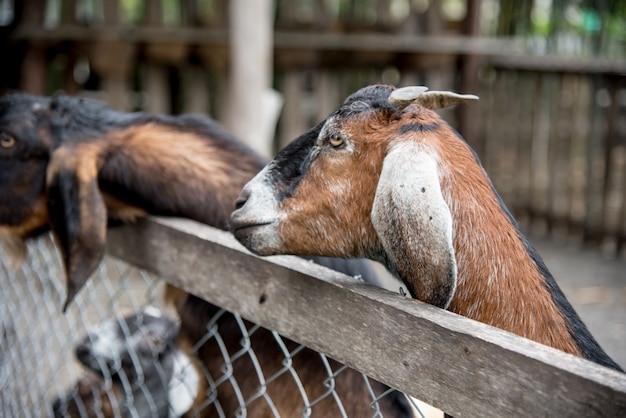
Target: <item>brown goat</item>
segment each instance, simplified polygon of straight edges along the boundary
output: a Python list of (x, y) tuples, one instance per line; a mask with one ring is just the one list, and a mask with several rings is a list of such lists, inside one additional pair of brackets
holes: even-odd
[[(14, 241), (33, 236), (51, 228), (61, 249), (68, 280), (67, 306), (103, 257), (107, 221), (126, 221), (148, 214), (185, 217), (223, 229), (229, 228), (229, 217), (241, 188), (265, 163), (260, 157), (207, 118), (196, 116), (171, 117), (141, 113), (119, 113), (96, 101), (60, 96), (51, 99), (14, 93), (0, 100), (0, 232)], [(244, 382), (241, 395), (224, 384), (200, 394), (191, 410), (202, 416), (233, 415), (241, 398), (248, 399), (263, 388), (273, 395), (274, 405), (258, 401), (249, 406), (248, 416), (261, 417), (272, 416), (275, 409), (282, 416), (299, 416), (303, 407), (299, 388), (286, 375), (264, 386), (250, 378), (257, 375), (250, 363), (238, 362), (233, 373), (238, 381)], [(222, 375), (225, 361), (215, 339), (204, 341), (209, 321), (214, 320), (228, 352), (234, 353), (241, 349), (241, 335), (236, 317), (226, 313), (215, 319), (220, 309), (190, 294), (180, 308), (181, 320), (179, 344), (196, 349), (208, 381)], [(335, 380), (337, 393), (347, 394), (343, 405), (348, 416), (365, 416), (364, 408), (370, 408), (365, 400), (371, 397), (361, 374), (349, 369), (341, 373)], [(293, 361), (307, 393), (316, 394), (318, 384), (329, 377), (317, 353), (304, 348)], [(266, 377), (284, 357), (283, 349), (272, 341), (270, 331), (258, 330), (251, 337), (260, 365), (270, 365)], [(392, 417), (412, 416), (404, 395), (394, 392), (378, 401), (381, 408)], [(366, 264), (332, 260), (333, 267), (350, 274), (362, 273), (364, 278), (374, 280)], [(331, 397), (313, 407), (315, 417), (337, 416), (337, 406)], [(378, 395), (389, 388), (377, 382), (372, 382), (372, 387)]]
[(291, 143), (244, 188), (231, 219), (234, 235), (250, 250), (260, 255), (287, 254), (341, 257), (367, 257), (380, 261), (406, 284), (412, 296), (418, 299), (612, 368), (622, 370), (598, 345), (559, 288), (539, 256), (525, 237), (496, 192), (474, 153), (463, 139), (432, 110), (478, 97), (444, 92), (427, 92), (425, 87), (395, 89), (390, 86), (377, 85), (364, 88), (353, 94), (323, 122)]
[(110, 384), (100, 376), (95, 374), (89, 374), (80, 379), (70, 391), (62, 397), (57, 399), (53, 406), (53, 413), (55, 417), (74, 418), (94, 418), (98, 417), (109, 418), (119, 416), (120, 407), (123, 403), (125, 396), (123, 389), (118, 385), (114, 384)]
[(147, 307), (141, 311), (122, 318), (114, 317), (103, 322), (93, 329), (80, 341), (75, 350), (77, 359), (90, 371), (89, 375), (79, 381), (69, 393), (56, 400), (53, 407), (55, 416), (72, 418), (106, 416), (104, 417), (131, 416), (142, 418), (180, 416), (189, 410), (198, 394), (207, 389), (201, 386), (201, 368), (176, 340), (178, 326), (156, 308)]

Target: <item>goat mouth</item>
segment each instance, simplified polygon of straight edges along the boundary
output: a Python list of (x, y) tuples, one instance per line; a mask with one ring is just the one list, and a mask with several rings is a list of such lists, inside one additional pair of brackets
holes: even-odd
[(277, 223), (274, 219), (273, 221), (248, 223), (242, 222), (234, 223), (231, 229), (235, 238), (250, 251), (258, 255), (276, 255), (276, 249), (281, 247), (278, 244), (279, 239), (276, 234), (276, 229)]
[(232, 228), (231, 228), (233, 233), (235, 237), (251, 235), (257, 230), (270, 225), (275, 224), (275, 221), (268, 221), (266, 222), (244, 223), (240, 223), (234, 224)]

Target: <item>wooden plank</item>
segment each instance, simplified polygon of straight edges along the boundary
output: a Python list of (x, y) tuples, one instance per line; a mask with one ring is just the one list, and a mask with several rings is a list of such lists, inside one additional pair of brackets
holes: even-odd
[(492, 54), (492, 56), (488, 61), (489, 64), (499, 68), (506, 68), (520, 70), (539, 72), (556, 72), (589, 74), (604, 74), (623, 75), (626, 71), (626, 61), (597, 57), (592, 59), (586, 58), (550, 55), (539, 55), (535, 56), (528, 54), (525, 56), (512, 56), (515, 54)]
[(177, 286), (312, 348), (458, 417), (481, 416), (556, 416), (613, 417), (626, 415), (626, 375), (463, 317), (357, 281), (349, 277), (295, 257), (283, 256), (262, 258), (249, 254), (229, 233), (185, 220), (153, 218), (109, 230), (109, 253), (158, 274)]
[[(277, 55), (282, 51), (335, 51), (388, 52), (408, 54), (424, 54), (457, 55), (470, 54), (489, 57), (489, 63), (497, 67), (535, 71), (586, 73), (606, 73), (620, 75), (626, 74), (626, 61), (605, 59), (598, 57), (590, 58), (575, 58), (552, 56), (533, 56), (520, 41), (508, 38), (468, 37), (456, 35), (421, 35), (356, 33), (288, 31), (274, 31), (274, 44)], [(10, 39), (47, 42), (104, 40), (137, 43), (157, 42), (191, 44), (200, 46), (221, 47), (228, 45), (229, 34), (226, 29), (187, 27), (122, 27), (118, 26), (96, 27), (64, 26), (52, 30), (29, 24), (24, 24), (15, 29), (10, 35)]]
[[(471, 53), (481, 55), (520, 55), (526, 53), (522, 43), (508, 39), (503, 39), (480, 37), (470, 38), (453, 35), (416, 35), (388, 34), (290, 31), (274, 31), (274, 44), (277, 49), (343, 51), (380, 51), (414, 53), (457, 54)], [(121, 40), (128, 42), (149, 42), (156, 41), (192, 43), (199, 45), (222, 45), (228, 42), (229, 32), (223, 29), (184, 27), (159, 28), (155, 27), (110, 27), (94, 28), (70, 26), (61, 27), (51, 30), (32, 25), (23, 25), (10, 34), (12, 39), (44, 40), (48, 41), (96, 39)]]

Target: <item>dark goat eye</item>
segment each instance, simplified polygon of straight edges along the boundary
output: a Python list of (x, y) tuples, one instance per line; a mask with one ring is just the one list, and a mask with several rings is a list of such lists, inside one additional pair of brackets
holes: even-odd
[(14, 147), (16, 143), (16, 139), (12, 136), (8, 134), (4, 133), (0, 133), (0, 146), (3, 148), (10, 148)]
[(344, 142), (344, 138), (338, 135), (334, 134), (332, 134), (329, 138), (329, 143), (334, 147), (336, 147), (341, 146)]

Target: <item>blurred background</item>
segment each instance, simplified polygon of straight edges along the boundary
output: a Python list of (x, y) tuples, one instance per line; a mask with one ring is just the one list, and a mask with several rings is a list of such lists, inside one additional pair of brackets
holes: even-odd
[(401, 86), (413, 84), (480, 95), (481, 101), (441, 113), (477, 151), (501, 195), (525, 227), (536, 227), (551, 234), (562, 233), (615, 254), (623, 253), (626, 241), (626, 0), (231, 0), (0, 0), (0, 47), (3, 53), (0, 68), (0, 93), (15, 90), (47, 95), (63, 92), (101, 98), (117, 109), (172, 113), (192, 112), (210, 115), (268, 157), (285, 144), (327, 116), (348, 94), (365, 85), (380, 82)]

